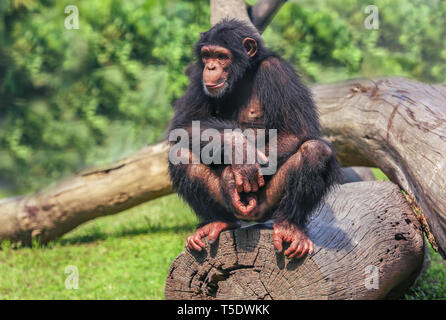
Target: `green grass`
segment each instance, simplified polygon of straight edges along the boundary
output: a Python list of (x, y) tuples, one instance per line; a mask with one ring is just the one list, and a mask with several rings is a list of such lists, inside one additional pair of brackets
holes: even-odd
[(426, 273), (421, 276), (417, 281), (409, 290), (405, 295), (405, 299), (410, 300), (419, 300), (446, 299), (446, 261), (442, 259), (442, 257), (431, 248), (430, 251), (430, 264), (429, 268)]
[[(35, 245), (31, 248), (12, 249), (10, 244), (4, 242), (0, 251), (0, 299), (163, 299), (164, 284), (171, 261), (184, 249), (185, 238), (194, 230), (197, 220), (189, 208), (175, 195), (169, 195), (116, 215), (97, 219), (81, 226), (60, 239), (45, 246)], [(446, 299), (446, 264), (438, 254), (431, 250), (431, 267), (405, 295), (405, 299)], [(79, 274), (79, 289), (69, 290), (65, 288), (65, 282), (68, 275), (64, 272), (67, 266), (76, 266)], [(385, 175), (377, 169), (374, 174), (380, 179), (385, 179)]]
[[(4, 243), (0, 252), (0, 299), (163, 299), (164, 284), (170, 264), (177, 255), (183, 250), (186, 237), (193, 231), (196, 224), (196, 218), (187, 206), (174, 195), (170, 195), (116, 215), (97, 219), (79, 227), (59, 240), (46, 246), (35, 246), (31, 248), (12, 249), (10, 245)], [(69, 274), (65, 274), (66, 266), (76, 266), (79, 274), (78, 289), (69, 290), (65, 288), (65, 281)]]

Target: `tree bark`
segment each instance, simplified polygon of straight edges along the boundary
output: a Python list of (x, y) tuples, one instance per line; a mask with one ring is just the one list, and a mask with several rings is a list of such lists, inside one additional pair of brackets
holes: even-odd
[(144, 148), (132, 156), (112, 165), (85, 171), (70, 179), (49, 189), (31, 195), (7, 199), (0, 201), (0, 240), (8, 240), (28, 245), (35, 239), (39, 239), (43, 243), (55, 239), (85, 222), (98, 217), (116, 213), (150, 200), (173, 192), (167, 170), (167, 154), (168, 146), (165, 142), (156, 145)]
[(226, 18), (236, 19), (244, 21), (250, 25), (254, 27), (249, 17), (245, 0), (210, 0), (211, 21), (211, 25), (214, 25)]
[(444, 172), (446, 168), (446, 85), (429, 85), (402, 78), (388, 78), (375, 80), (356, 80), (335, 84), (319, 85), (312, 88), (321, 114), (321, 123), (327, 138), (335, 145), (337, 153), (344, 166), (367, 166), (378, 167), (394, 182), (407, 192), (409, 199), (418, 213), (427, 234), (434, 247), (438, 247), (442, 256), (446, 259), (446, 176)]
[(287, 0), (259, 0), (256, 4), (248, 9), (249, 16), (254, 26), (262, 33), (274, 16), (275, 14), (280, 8)]
[(397, 298), (412, 284), (422, 269), (426, 255), (425, 246), (420, 224), (399, 188), (389, 181), (375, 181), (344, 184), (329, 195), (323, 207), (315, 212), (307, 227), (307, 234), (315, 245), (315, 253), (300, 260), (294, 259), (290, 260), (274, 250), (271, 229), (255, 226), (222, 232), (217, 242), (201, 251), (183, 251), (172, 264), (166, 281), (165, 299), (323, 299), (372, 299)]

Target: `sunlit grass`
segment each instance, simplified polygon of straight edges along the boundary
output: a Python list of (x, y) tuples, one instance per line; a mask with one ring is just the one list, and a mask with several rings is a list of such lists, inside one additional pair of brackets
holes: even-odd
[[(188, 207), (175, 195), (170, 195), (113, 216), (97, 219), (82, 226), (57, 241), (45, 246), (36, 246), (29, 248), (11, 249), (11, 245), (3, 244), (0, 254), (0, 299), (164, 299), (164, 284), (170, 264), (177, 255), (183, 250), (186, 237), (195, 227), (196, 219)], [(65, 274), (66, 266), (76, 266), (79, 274), (78, 290), (69, 290), (65, 288), (65, 280), (71, 274)]]

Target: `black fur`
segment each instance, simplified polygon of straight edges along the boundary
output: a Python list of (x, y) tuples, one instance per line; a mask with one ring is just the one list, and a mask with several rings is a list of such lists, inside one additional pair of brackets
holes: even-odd
[[(319, 117), (310, 92), (302, 83), (291, 65), (265, 47), (257, 32), (244, 23), (236, 20), (226, 20), (216, 25), (207, 32), (202, 34), (196, 45), (197, 62), (186, 69), (191, 83), (186, 92), (174, 105), (175, 114), (170, 125), (170, 130), (178, 128), (190, 128), (192, 120), (199, 120), (201, 129), (214, 128), (221, 132), (225, 129), (242, 128), (237, 121), (237, 114), (247, 102), (253, 90), (255, 90), (264, 109), (264, 128), (304, 137), (295, 152), (304, 141), (311, 140), (320, 140), (320, 132)], [(302, 168), (290, 174), (287, 178), (287, 187), (283, 197), (273, 215), (275, 219), (291, 221), (303, 227), (308, 216), (317, 206), (327, 192), (339, 179), (339, 166), (334, 153), (327, 161), (314, 164), (304, 161)], [(189, 179), (186, 173), (187, 165), (175, 165), (169, 164), (169, 171), (175, 188), (178, 192), (204, 221), (213, 221), (217, 220), (230, 221), (236, 220), (229, 208), (224, 208), (211, 198), (202, 183), (197, 179)], [(222, 46), (230, 50), (233, 56), (227, 93), (221, 98), (209, 97), (203, 90), (202, 77), (203, 63), (200, 56), (201, 47), (209, 44)], [(256, 39), (258, 46), (258, 52), (253, 58), (249, 58), (242, 43), (245, 37)], [(284, 162), (293, 153), (279, 156)], [(220, 173), (222, 169), (215, 167), (216, 172)], [(226, 202), (228, 195), (224, 195)]]

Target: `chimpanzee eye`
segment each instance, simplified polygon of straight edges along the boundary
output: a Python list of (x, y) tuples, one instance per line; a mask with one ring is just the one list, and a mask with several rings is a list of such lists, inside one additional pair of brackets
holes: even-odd
[(210, 55), (208, 51), (204, 51), (203, 53), (202, 51), (202, 58), (205, 58), (206, 59), (210, 57)]
[(221, 53), (217, 55), (218, 59), (223, 60), (227, 59), (227, 56), (224, 54)]

